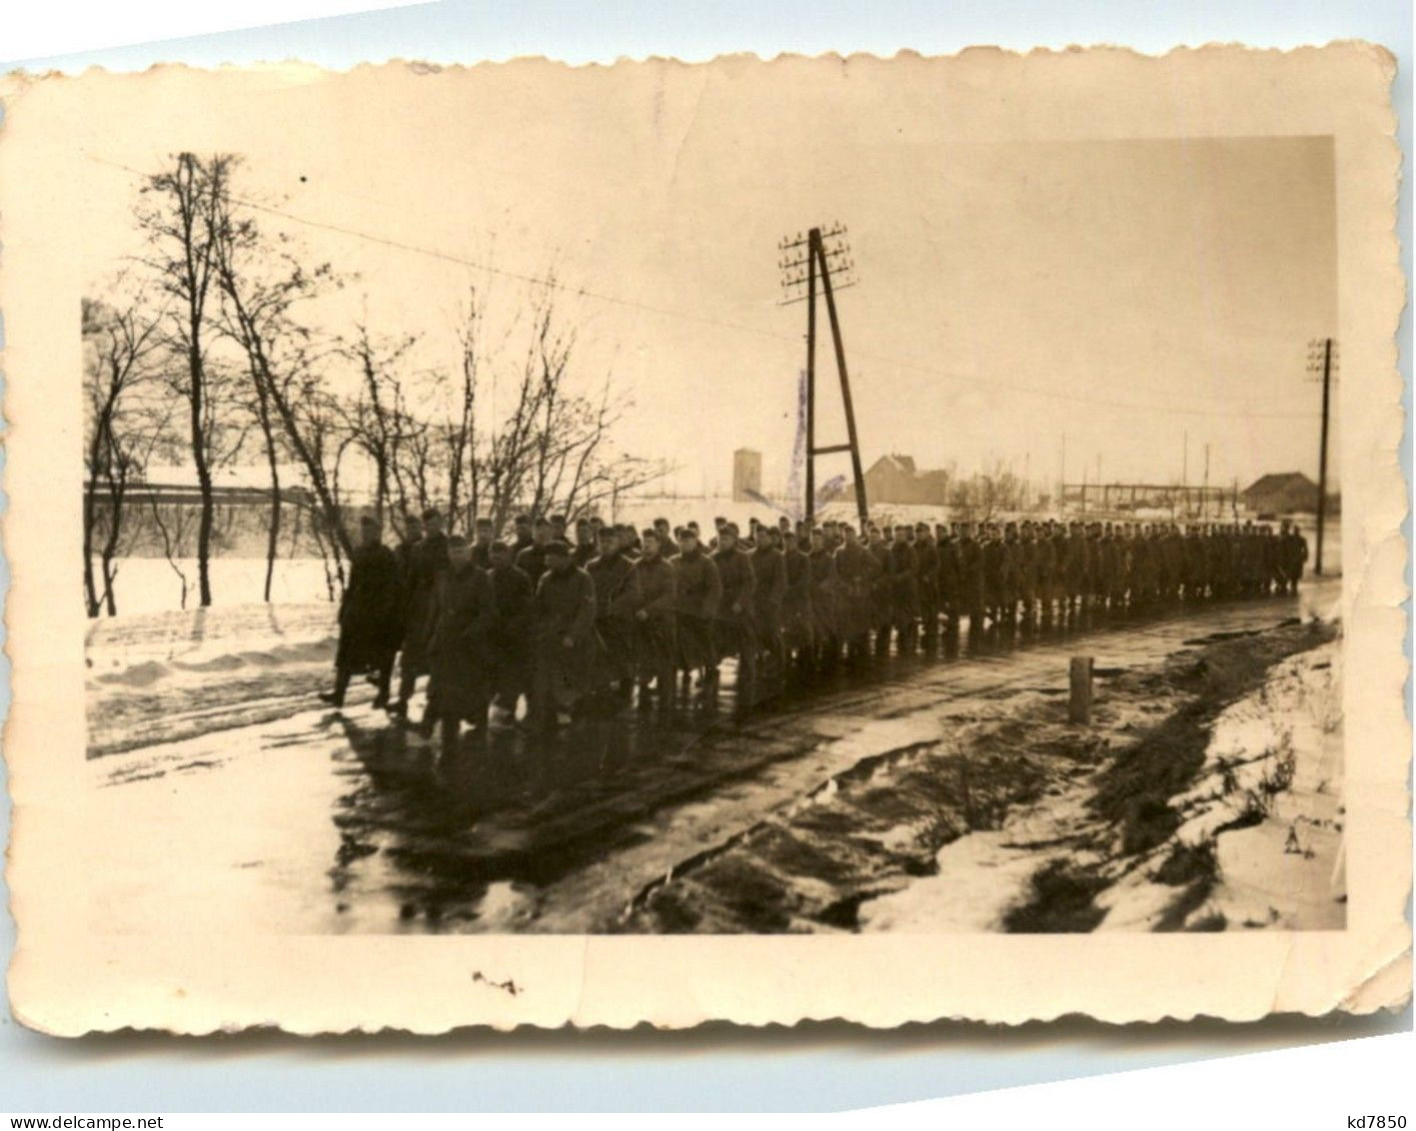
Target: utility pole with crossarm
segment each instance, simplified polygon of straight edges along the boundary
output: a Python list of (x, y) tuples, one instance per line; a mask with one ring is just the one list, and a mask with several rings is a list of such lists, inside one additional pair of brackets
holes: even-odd
[(1321, 376), (1323, 388), (1320, 442), (1319, 477), (1316, 522), (1316, 538), (1314, 572), (1316, 576), (1322, 576), (1327, 493), (1327, 462), (1332, 376), (1337, 363), (1335, 342), (1330, 337), (1322, 340), (1309, 342), (1308, 372)]
[[(812, 227), (805, 236), (786, 237), (778, 245), (785, 305), (803, 301), (807, 302), (806, 435), (805, 517), (809, 521), (814, 519), (816, 500), (815, 460), (817, 456), (849, 451), (851, 457), (857, 505), (862, 529), (868, 521), (868, 507), (842, 335), (835, 297), (838, 291), (855, 284), (849, 246), (844, 243), (846, 228), (838, 223), (826, 228)], [(816, 385), (815, 353), (818, 280), (821, 287), (830, 324), (848, 436), (846, 443), (817, 447), (815, 429)]]

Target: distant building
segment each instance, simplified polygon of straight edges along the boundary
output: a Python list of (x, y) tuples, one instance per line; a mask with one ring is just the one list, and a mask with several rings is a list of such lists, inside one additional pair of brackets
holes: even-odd
[(1316, 513), (1318, 494), (1317, 485), (1304, 474), (1297, 472), (1266, 474), (1240, 493), (1241, 499), (1250, 510), (1257, 513)]
[(762, 456), (760, 452), (748, 449), (739, 449), (734, 452), (733, 467), (733, 486), (732, 495), (734, 502), (754, 501), (762, 495)]
[(949, 480), (948, 472), (941, 470), (919, 471), (913, 458), (907, 455), (891, 454), (879, 458), (864, 474), (867, 496), (870, 504), (915, 504), (942, 505), (946, 503)]

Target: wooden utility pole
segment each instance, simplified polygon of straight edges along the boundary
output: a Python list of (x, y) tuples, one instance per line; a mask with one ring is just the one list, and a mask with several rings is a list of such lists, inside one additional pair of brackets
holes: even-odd
[(1205, 443), (1204, 448), (1204, 463), (1203, 490), (1201, 496), (1201, 519), (1208, 519), (1209, 500), (1208, 496), (1210, 457), (1210, 443)]
[(1322, 379), (1323, 383), (1318, 495), (1317, 504), (1317, 522), (1314, 573), (1321, 577), (1323, 570), (1324, 533), (1327, 491), (1327, 460), (1330, 405), (1330, 393), (1333, 343), (1331, 338), (1326, 338), (1323, 345)]
[[(833, 286), (832, 271), (849, 272), (854, 266), (849, 257), (849, 247), (834, 242), (828, 249), (827, 241), (838, 241), (847, 230), (839, 224), (824, 232), (820, 227), (812, 227), (804, 238), (779, 242), (779, 250), (788, 254), (778, 263), (784, 274), (782, 282), (790, 303), (804, 299), (808, 305), (806, 418), (807, 422), (804, 514), (808, 522), (814, 520), (816, 501), (816, 480), (814, 463), (816, 456), (843, 452), (850, 452), (858, 512), (862, 528), (868, 523), (868, 505), (841, 328), (835, 301), (835, 291), (854, 284), (854, 279)], [(833, 341), (848, 437), (847, 443), (817, 447), (815, 432), (815, 393), (816, 296), (818, 277), (825, 302)], [(805, 295), (793, 292), (804, 282), (807, 286)], [(792, 258), (803, 253), (805, 258)]]
[(808, 268), (809, 276), (807, 298), (808, 313), (807, 346), (805, 479), (804, 516), (809, 523), (814, 517), (816, 490), (813, 452), (815, 448), (815, 379), (817, 267), (815, 255), (808, 253)]

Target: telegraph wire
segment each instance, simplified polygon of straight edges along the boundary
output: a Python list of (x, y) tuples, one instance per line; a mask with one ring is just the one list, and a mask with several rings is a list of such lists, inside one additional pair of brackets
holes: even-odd
[[(267, 204), (230, 194), (229, 199), (242, 206), (304, 226), (443, 261), (501, 277), (631, 309), (798, 345), (801, 336), (788, 334), (639, 301), (561, 282), (552, 277), (517, 272), (444, 251), (409, 243), (346, 226), (308, 218)], [(1170, 415), (1231, 418), (1309, 420), (1318, 419), (1319, 413), (1244, 413), (1239, 411), (1166, 406), (1067, 393), (1050, 389), (961, 376), (909, 360), (855, 348), (854, 355), (897, 368), (915, 371), (958, 384), (971, 385), (986, 391), (998, 390), (1067, 402)], [(89, 160), (145, 179), (152, 175), (121, 163), (87, 153)]]

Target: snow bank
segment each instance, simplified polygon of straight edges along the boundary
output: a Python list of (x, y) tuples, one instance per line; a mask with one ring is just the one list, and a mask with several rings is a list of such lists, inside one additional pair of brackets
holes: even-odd
[(337, 633), (334, 607), (327, 603), (291, 605), (252, 605), (130, 615), (93, 621), (86, 642), (86, 699), (90, 756), (233, 725), (243, 719), (276, 716), (309, 699), (329, 677)]
[(1345, 881), (1341, 849), (1344, 818), (1340, 640), (1290, 658), (1275, 667), (1262, 689), (1228, 707), (1216, 720), (1200, 774), (1192, 788), (1172, 801), (1183, 820), (1173, 837), (1147, 857), (1146, 861), (1097, 900), (1109, 910), (1101, 929), (1151, 928), (1176, 911), (1177, 887), (1156, 882), (1156, 871), (1179, 852), (1204, 860), (1216, 879), (1206, 892), (1201, 886), (1190, 889), (1203, 896), (1183, 911), (1180, 926), (1218, 928), (1341, 929), (1345, 924)]

